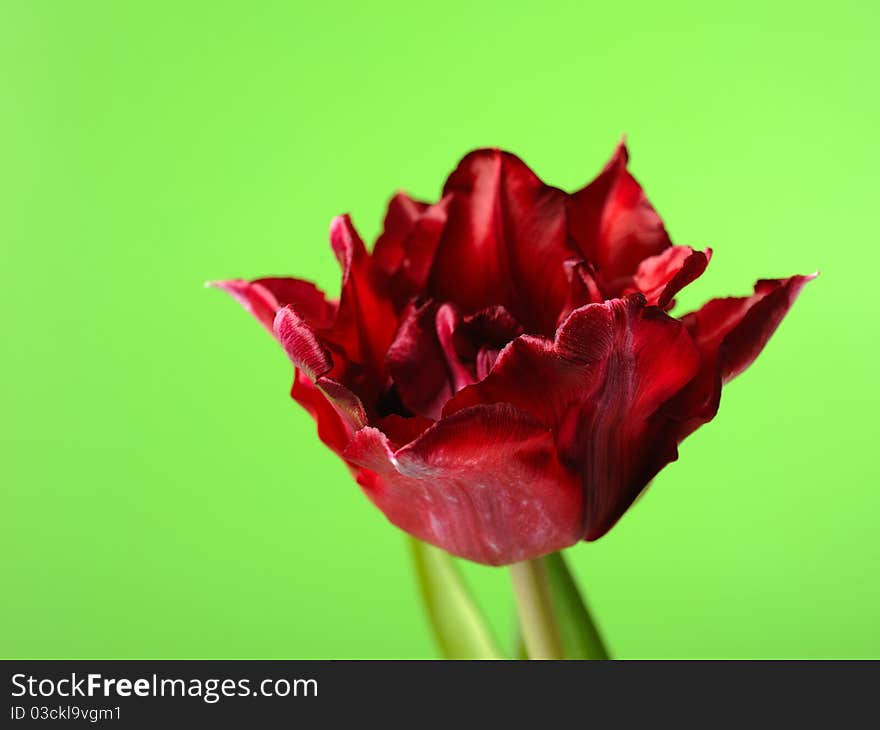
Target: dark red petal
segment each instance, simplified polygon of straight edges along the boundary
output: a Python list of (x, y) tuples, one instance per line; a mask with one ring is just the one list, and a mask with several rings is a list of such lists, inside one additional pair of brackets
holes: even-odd
[(755, 285), (755, 293), (762, 298), (751, 306), (737, 325), (727, 333), (719, 350), (722, 380), (726, 383), (741, 373), (756, 359), (780, 324), (807, 282), (815, 278), (816, 274), (805, 276), (796, 276), (784, 281), (762, 280)]
[(523, 333), (523, 329), (519, 322), (502, 306), (494, 306), (463, 317), (455, 333), (455, 345), (457, 351), (473, 356), (480, 348), (485, 346), (500, 349), (513, 339)]
[(570, 196), (568, 203), (568, 223), (570, 234), (582, 253), (597, 268), (606, 296), (614, 296), (622, 292), (642, 260), (660, 253), (672, 244), (661, 219), (649, 202), (638, 182), (627, 170), (628, 155), (625, 145), (621, 143), (601, 174), (587, 186)]
[(459, 313), (449, 304), (440, 305), (430, 300), (418, 307), (411, 305), (405, 310), (400, 327), (386, 355), (386, 368), (396, 387), (403, 404), (413, 413), (435, 420), (439, 418), (444, 405), (455, 392), (474, 381), (474, 376), (461, 362), (454, 346), (453, 337), (461, 321)]
[(347, 446), (351, 438), (353, 431), (348, 424), (348, 419), (343, 418), (319, 387), (300, 371), (296, 371), (293, 385), (290, 396), (305, 409), (316, 421), (319, 439), (340, 456)]
[(322, 293), (310, 283), (295, 279), (267, 278), (253, 281), (235, 280), (211, 282), (232, 295), (262, 323), (279, 341), (296, 367), (291, 396), (307, 410), (317, 422), (319, 438), (340, 455), (348, 443), (351, 433), (365, 425), (366, 418), (361, 401), (348, 389), (327, 375), (345, 370), (346, 362), (335, 364), (327, 345), (314, 330), (325, 325), (335, 317), (335, 304), (326, 301)]
[(292, 306), (301, 317), (315, 327), (327, 327), (333, 320), (336, 313), (336, 303), (326, 300), (324, 293), (310, 282), (292, 278), (260, 278), (250, 282), (242, 279), (209, 282), (209, 285), (222, 289), (231, 295), (271, 333), (276, 313), (280, 308), (288, 305)]
[(718, 352), (719, 373), (725, 383), (746, 369), (762, 350), (796, 299), (807, 282), (815, 278), (815, 274), (776, 280), (758, 280), (751, 297), (714, 299), (710, 301), (699, 310), (682, 318), (703, 353), (707, 355)]
[(398, 414), (391, 414), (378, 420), (374, 425), (386, 435), (392, 449), (396, 450), (418, 438), (426, 429), (434, 425), (435, 421), (431, 419), (419, 416), (405, 417)]
[(559, 315), (558, 324), (562, 324), (573, 311), (585, 305), (595, 303), (602, 303), (605, 299), (596, 280), (596, 273), (590, 263), (584, 260), (571, 259), (565, 262), (566, 275), (569, 282), (568, 294), (562, 310)]
[(672, 246), (660, 254), (647, 258), (641, 262), (633, 279), (632, 291), (639, 291), (645, 295), (649, 305), (656, 305), (663, 309), (668, 309), (671, 305), (674, 297), (679, 291), (699, 277), (705, 270), (711, 257), (711, 248), (704, 252), (696, 251), (687, 246)]
[(513, 341), (500, 355), (491, 373), (482, 381), (461, 391), (446, 405), (446, 415), (479, 403), (507, 402), (537, 417), (541, 422), (555, 430), (562, 460), (581, 472), (585, 494), (585, 537), (594, 540), (610, 528), (655, 473), (657, 462), (675, 459), (674, 433), (657, 433), (652, 420), (666, 401), (680, 391), (696, 373), (700, 361), (686, 328), (654, 307), (645, 308), (642, 295), (586, 306), (572, 313), (559, 330), (554, 341), (525, 335)]
[(391, 283), (397, 296), (407, 298), (422, 294), (425, 290), (437, 248), (447, 221), (449, 201), (449, 197), (444, 197), (437, 203), (428, 207), (415, 223), (412, 230), (403, 243), (404, 255), (400, 269)]
[(347, 215), (338, 217), (332, 222), (330, 231), (331, 245), (342, 268), (342, 286), (337, 316), (332, 327), (318, 331), (322, 338), (334, 344), (345, 353), (346, 359), (363, 367), (374, 390), (384, 383), (384, 365), (385, 355), (397, 328), (397, 316), (389, 297), (375, 288), (370, 261), (362, 241)]
[(383, 231), (377, 240), (373, 249), (372, 257), (378, 267), (385, 275), (390, 276), (397, 272), (400, 268), (404, 257), (404, 242), (428, 204), (413, 199), (405, 193), (399, 191), (391, 200), (385, 217)]
[(523, 333), (522, 325), (503, 307), (498, 306), (485, 309), (463, 318), (454, 333), (454, 350), (461, 359), (473, 364), (474, 377), (469, 379), (459, 378), (456, 391), (476, 380), (482, 380), (491, 370), (501, 350), (513, 339)]
[(722, 385), (746, 369), (756, 358), (791, 307), (806, 283), (814, 278), (816, 274), (777, 280), (759, 280), (752, 296), (714, 299), (706, 303), (702, 308), (683, 317), (682, 322), (689, 330), (700, 352), (701, 366), (698, 375), (666, 408), (670, 416), (681, 423), (678, 427), (680, 440), (714, 417), (719, 407)]
[(429, 293), (435, 300), (455, 302), (466, 315), (493, 305), (503, 305), (530, 331), (550, 333), (554, 330), (558, 313), (566, 298), (567, 286), (563, 263), (573, 254), (568, 245), (565, 222), (565, 193), (541, 182), (523, 162), (511, 154), (492, 149), (476, 151), (465, 157), (447, 181), (444, 192), (450, 198), (448, 219), (437, 249), (428, 285)]
[(487, 347), (481, 347), (477, 354), (475, 361), (475, 374), (477, 380), (482, 380), (490, 373), (500, 353), (500, 349)]
[(436, 318), (436, 327), (437, 337), (443, 353), (444, 361), (449, 373), (452, 384), (453, 392), (457, 392), (462, 388), (474, 382), (475, 378), (462, 363), (455, 345), (455, 336), (462, 323), (462, 319), (457, 309), (449, 303), (445, 303), (438, 308)]
[(392, 200), (386, 216), (384, 230), (375, 245), (372, 257), (374, 264), (374, 279), (378, 288), (388, 293), (398, 308), (402, 308), (409, 299), (424, 292), (434, 257), (447, 217), (448, 198), (441, 199), (437, 204), (429, 205), (414, 201), (403, 193), (398, 193)]
[(316, 384), (334, 406), (349, 426), (355, 430), (362, 428), (367, 424), (368, 418), (364, 407), (360, 399), (344, 384), (332, 378), (326, 376), (317, 379)]
[(439, 305), (430, 300), (420, 307), (411, 306), (404, 314), (401, 325), (386, 355), (386, 367), (405, 406), (414, 413), (437, 420), (443, 406), (453, 394), (453, 387), (447, 367), (443, 348), (437, 337), (436, 317)]
[(317, 386), (350, 428), (355, 430), (364, 426), (367, 421), (366, 413), (361, 401), (346, 385), (327, 375), (335, 370), (332, 356), (325, 345), (311, 328), (288, 306), (278, 311), (274, 327), (276, 337), (297, 369), (307, 376)]
[(582, 494), (578, 477), (559, 462), (551, 432), (526, 414), (505, 404), (470, 408), (436, 424), (410, 444), (393, 452), (383, 432), (369, 427), (357, 432), (344, 456), (350, 462), (362, 468), (358, 480), (371, 500), (400, 528), (455, 555), (486, 564), (499, 565), (535, 558), (571, 545), (580, 538), (582, 522)]

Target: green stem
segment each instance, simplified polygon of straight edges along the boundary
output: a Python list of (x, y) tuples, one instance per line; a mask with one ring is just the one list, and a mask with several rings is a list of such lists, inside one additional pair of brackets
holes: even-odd
[(564, 659), (562, 640), (555, 616), (546, 566), (542, 558), (513, 564), (510, 568), (523, 637), (529, 657), (533, 659)]
[(589, 611), (587, 604), (566, 564), (562, 553), (554, 553), (543, 557), (545, 565), (566, 657), (570, 659), (609, 659), (609, 654), (599, 631)]
[(438, 646), (443, 656), (449, 659), (499, 659), (503, 658), (487, 623), (457, 570), (452, 558), (442, 550), (412, 538), (409, 542), (420, 592)]

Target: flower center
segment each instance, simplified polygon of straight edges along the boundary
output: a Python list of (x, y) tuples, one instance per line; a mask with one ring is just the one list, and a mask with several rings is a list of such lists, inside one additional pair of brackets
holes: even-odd
[(494, 306), (464, 316), (454, 304), (430, 300), (419, 305), (411, 303), (404, 312), (399, 328), (386, 357), (386, 368), (389, 380), (376, 408), (382, 415), (395, 414), (406, 417), (416, 415), (438, 420), (446, 402), (462, 389), (485, 378), (491, 370), (501, 350), (513, 339), (523, 333), (523, 329), (513, 316), (501, 306)]

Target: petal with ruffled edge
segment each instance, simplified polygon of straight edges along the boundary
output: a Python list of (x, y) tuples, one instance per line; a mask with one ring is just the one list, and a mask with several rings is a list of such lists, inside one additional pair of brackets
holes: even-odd
[(585, 499), (584, 538), (597, 539), (614, 524), (663, 463), (676, 459), (675, 429), (658, 429), (655, 417), (663, 404), (686, 385), (696, 372), (700, 359), (687, 329), (655, 307), (646, 307), (642, 294), (626, 298), (588, 305), (572, 313), (559, 329), (554, 341), (528, 335), (515, 339), (502, 352), (488, 378), (463, 390), (447, 404), (445, 415), (481, 403), (507, 402), (529, 413), (554, 430), (562, 460), (582, 476)]
[(330, 327), (336, 318), (337, 304), (324, 298), (323, 293), (312, 284), (298, 279), (274, 277), (252, 280), (227, 280), (208, 283), (229, 293), (271, 333), (277, 338), (296, 367), (291, 395), (316, 421), (319, 439), (340, 455), (349, 442), (352, 433), (365, 424), (364, 409), (357, 397), (332, 377), (345, 369), (344, 359), (337, 354), (336, 362), (327, 346), (316, 333), (316, 329)]
[(553, 333), (568, 290), (564, 264), (574, 253), (568, 243), (565, 220), (566, 193), (546, 185), (516, 156), (495, 149), (473, 151), (463, 159), (446, 183), (444, 194), (450, 197), (448, 218), (435, 255), (428, 283), (428, 294), (437, 300), (454, 302), (465, 315), (495, 305), (503, 305), (529, 332)]
[(391, 522), (412, 535), (462, 557), (485, 564), (500, 565), (530, 559), (570, 546), (581, 537), (582, 493), (578, 477), (559, 462), (551, 431), (528, 415), (504, 403), (467, 409), (430, 427), (413, 442), (395, 451), (382, 432), (370, 426), (356, 433), (344, 456), (348, 462), (362, 468), (357, 479), (368, 496), (383, 512)]
[(628, 286), (640, 263), (645, 259), (660, 253), (672, 244), (660, 217), (648, 200), (641, 186), (627, 170), (628, 154), (625, 144), (621, 143), (604, 169), (595, 180), (569, 197), (567, 208), (569, 233), (583, 254), (596, 268), (606, 297), (618, 296)]
[[(313, 329), (290, 307), (283, 307), (276, 315), (273, 329), (275, 336), (298, 371), (296, 376), (305, 375), (326, 398), (343, 421), (349, 433), (361, 428), (367, 423), (367, 414), (359, 397), (346, 385), (334, 376), (344, 368), (335, 363), (332, 354)], [(308, 404), (309, 411), (320, 416), (326, 412), (319, 409), (312, 394), (305, 391), (303, 382), (294, 382), (293, 393), (301, 393)], [(327, 429), (337, 430), (335, 424), (328, 424)]]
[(230, 294), (272, 334), (276, 312), (281, 308), (288, 305), (294, 308), (299, 315), (313, 327), (322, 328), (330, 326), (336, 317), (337, 303), (326, 299), (324, 293), (312, 283), (294, 278), (268, 277), (250, 281), (239, 279), (208, 282), (208, 286), (219, 288)]
[(655, 305), (665, 310), (672, 306), (675, 295), (685, 287), (703, 274), (711, 258), (712, 250), (697, 251), (687, 246), (672, 246), (660, 254), (642, 260), (633, 278), (633, 287), (626, 293), (639, 292), (645, 294), (648, 305)]
[(667, 407), (669, 414), (680, 422), (680, 440), (714, 417), (719, 407), (722, 386), (746, 369), (761, 352), (807, 283), (818, 275), (799, 275), (784, 279), (757, 281), (752, 296), (712, 299), (700, 309), (684, 316), (681, 321), (691, 334), (700, 352), (701, 365), (698, 375)]

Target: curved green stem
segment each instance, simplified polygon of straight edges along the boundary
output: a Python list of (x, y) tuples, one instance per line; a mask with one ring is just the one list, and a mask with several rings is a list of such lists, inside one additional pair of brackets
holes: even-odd
[(549, 583), (566, 657), (570, 659), (587, 659), (606, 660), (610, 658), (607, 648), (571, 573), (561, 553), (553, 553), (544, 558)]
[(528, 654), (530, 659), (564, 659), (564, 653), (560, 631), (555, 615), (546, 566), (542, 558), (513, 564), (510, 568), (523, 637)]
[(457, 570), (451, 557), (441, 550), (411, 537), (409, 541), (420, 592), (438, 647), (446, 659), (501, 659), (503, 656), (483, 616)]
[(609, 660), (609, 653), (562, 553), (554, 553), (536, 560), (511, 566), (518, 612), (520, 617), (519, 646), (525, 649), (525, 658), (540, 659), (574, 659)]

